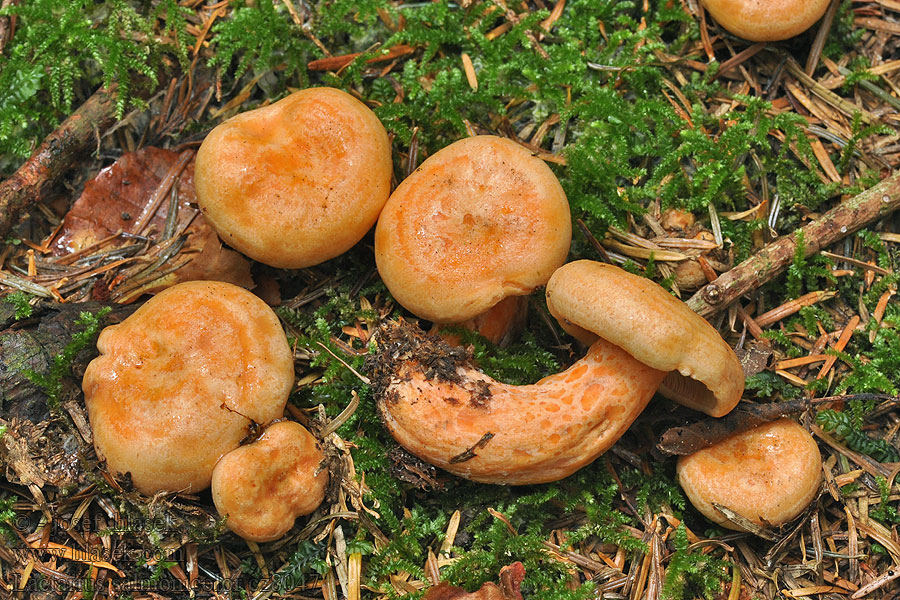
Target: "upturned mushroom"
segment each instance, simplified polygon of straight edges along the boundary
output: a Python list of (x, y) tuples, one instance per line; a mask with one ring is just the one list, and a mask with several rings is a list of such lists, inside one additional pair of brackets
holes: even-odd
[[(376, 265), (381, 276), (394, 298), (416, 316), (440, 324), (459, 324), (477, 318), (496, 306), (503, 315), (500, 321), (513, 321), (522, 314), (520, 299), (545, 282), (565, 260), (571, 241), (571, 215), (564, 191), (550, 168), (526, 149), (508, 139), (492, 136), (477, 136), (455, 142), (432, 155), (392, 193), (379, 218), (375, 234)], [(499, 334), (492, 335), (496, 343), (507, 327), (494, 324), (481, 330), (488, 334), (492, 326)], [(497, 315), (480, 320), (497, 321)]]
[(711, 325), (653, 281), (627, 272), (617, 266), (581, 259), (567, 264), (555, 272), (548, 283), (546, 293), (548, 309), (565, 331), (586, 345), (591, 345), (599, 338), (625, 349), (642, 363), (668, 373), (659, 389), (662, 394), (679, 403), (714, 417), (724, 416), (736, 406), (744, 390), (744, 376), (741, 363), (731, 348)]
[(259, 262), (282, 268), (300, 268), (315, 265), (350, 250), (375, 223), (390, 193), (392, 167), (390, 142), (382, 124), (366, 105), (343, 91), (325, 87), (301, 90), (273, 104), (235, 116), (212, 130), (197, 152), (194, 175), (197, 199), (202, 211), (224, 242)]
[(296, 518), (313, 512), (323, 501), (329, 476), (327, 468), (323, 464), (325, 457), (314, 436), (300, 424), (292, 421), (282, 421), (269, 426), (257, 440), (232, 451), (221, 458), (212, 473), (211, 490), (215, 506), (220, 514), (227, 516), (226, 525), (230, 530), (247, 540), (262, 542), (278, 539), (291, 529)]
[(817, 444), (803, 427), (790, 419), (781, 419), (729, 437), (709, 447), (679, 458), (676, 469), (679, 482), (692, 504), (709, 520), (729, 529), (742, 530), (741, 526), (731, 521), (717, 506), (723, 507), (760, 526), (781, 525), (797, 517), (817, 495), (822, 478), (822, 460)]
[(222, 282), (197, 281), (178, 284), (153, 297), (123, 322), (104, 329), (96, 343), (101, 354), (89, 364), (82, 383), (97, 454), (112, 474), (130, 475), (135, 488), (146, 494), (167, 491), (198, 492), (208, 487), (215, 463), (225, 454), (237, 448), (254, 424), (265, 425), (281, 417), (294, 380), (293, 357), (277, 315), (260, 299), (242, 288)]
[[(507, 484), (530, 484), (559, 480), (594, 460), (617, 441), (641, 412), (671, 369), (683, 369), (714, 388), (695, 403), (718, 413), (736, 405), (743, 389), (743, 377), (737, 357), (727, 358), (725, 341), (702, 333), (701, 318), (686, 308), (672, 316), (671, 296), (651, 282), (604, 264), (600, 269), (574, 263), (556, 271), (548, 284), (548, 302), (554, 302), (554, 315), (571, 328), (573, 323), (595, 336), (586, 356), (561, 373), (552, 375), (532, 385), (516, 386), (499, 383), (470, 366), (461, 350), (403, 328), (389, 330), (379, 342), (379, 352), (368, 360), (383, 421), (396, 440), (411, 453), (452, 473), (476, 481)], [(585, 315), (588, 306), (611, 313), (591, 323)], [(712, 368), (702, 363), (718, 360), (720, 352), (727, 359)], [(655, 318), (668, 320), (653, 327)], [(704, 342), (690, 341), (698, 335)]]
[(761, 42), (785, 40), (804, 32), (823, 16), (831, 0), (702, 0), (703, 5), (721, 26), (733, 34), (750, 41)]

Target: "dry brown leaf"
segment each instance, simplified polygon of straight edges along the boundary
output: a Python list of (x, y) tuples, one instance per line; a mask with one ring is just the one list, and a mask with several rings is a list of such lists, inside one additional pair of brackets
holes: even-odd
[[(147, 222), (144, 233), (157, 238), (164, 229), (171, 199), (167, 192), (152, 215), (144, 215), (166, 176), (176, 169), (181, 155), (174, 151), (150, 147), (131, 153), (127, 153), (85, 185), (84, 191), (65, 216), (62, 226), (48, 245), (54, 255), (61, 256), (80, 251), (119, 232), (138, 234), (142, 222)], [(215, 280), (228, 282), (248, 288), (253, 288), (249, 261), (237, 252), (223, 247), (217, 236), (197, 208), (193, 184), (193, 160), (192, 156), (175, 180), (174, 187), (178, 196), (176, 232), (186, 227), (187, 240), (181, 250), (168, 261), (172, 266), (189, 258), (190, 262), (143, 292), (154, 292), (183, 281), (198, 280)], [(121, 245), (125, 240), (120, 239), (114, 243)]]

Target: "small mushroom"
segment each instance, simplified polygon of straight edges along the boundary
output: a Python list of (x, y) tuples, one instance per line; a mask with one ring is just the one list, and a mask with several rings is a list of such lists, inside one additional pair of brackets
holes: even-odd
[(99, 356), (88, 365), (82, 383), (97, 454), (112, 473), (129, 474), (136, 489), (148, 495), (161, 491), (200, 491), (208, 487), (215, 462), (239, 445), (254, 424), (266, 424), (281, 417), (294, 380), (293, 357), (277, 315), (263, 302), (245, 289), (222, 282), (195, 281), (178, 284), (153, 297), (121, 323), (105, 328), (98, 339)]
[(631, 274), (612, 265), (581, 259), (567, 264), (554, 273), (547, 285), (546, 295), (549, 312), (559, 321), (562, 328), (586, 345), (594, 343), (599, 337), (626, 350), (642, 363), (668, 373), (659, 392), (675, 401), (715, 417), (724, 416), (736, 406), (744, 390), (744, 374), (739, 360), (732, 349), (709, 323), (651, 280)]
[[(485, 313), (506, 297), (526, 295), (545, 282), (565, 260), (571, 240), (571, 215), (564, 191), (550, 168), (525, 148), (508, 139), (492, 136), (477, 136), (455, 142), (431, 156), (393, 192), (379, 218), (374, 237), (377, 269), (394, 298), (416, 316), (441, 324), (462, 323)], [(513, 320), (522, 311), (507, 303), (502, 311)], [(505, 328), (498, 328), (501, 338)]]
[(739, 526), (728, 519), (715, 505), (721, 506), (760, 526), (784, 524), (798, 516), (817, 495), (822, 477), (822, 460), (817, 444), (805, 429), (790, 419), (781, 419), (729, 437), (709, 447), (679, 458), (676, 469), (679, 482), (693, 505), (709, 520), (729, 529), (742, 530)]
[(252, 258), (277, 268), (299, 268), (311, 266), (342, 254), (358, 242), (375, 223), (389, 195), (392, 171), (391, 148), (387, 133), (375, 114), (363, 103), (343, 91), (325, 87), (304, 89), (268, 106), (237, 115), (212, 130), (198, 150), (195, 166), (195, 189), (201, 209), (223, 241)]
[(808, 29), (823, 16), (831, 0), (702, 0), (705, 7), (720, 25), (733, 34), (750, 41), (761, 42), (785, 40), (800, 34)]
[(654, 283), (607, 265), (579, 260), (556, 271), (548, 283), (547, 296), (553, 314), (571, 330), (593, 340), (586, 356), (562, 373), (551, 375), (532, 385), (516, 386), (499, 383), (470, 366), (461, 350), (400, 328), (386, 334), (376, 355), (369, 360), (381, 416), (396, 440), (415, 456), (460, 476), (487, 483), (528, 484), (559, 480), (597, 458), (621, 437), (652, 397), (670, 370), (679, 369), (702, 380), (695, 387), (705, 390), (694, 403), (715, 413), (726, 412), (737, 403), (743, 389), (743, 377), (739, 361), (713, 328)]
[(226, 526), (236, 534), (250, 541), (263, 542), (278, 539), (291, 529), (297, 517), (311, 513), (322, 503), (329, 477), (327, 468), (323, 468), (324, 455), (317, 445), (317, 439), (298, 422), (282, 421), (269, 426), (258, 440), (230, 452), (220, 459), (212, 474), (211, 491), (216, 508), (220, 514), (227, 515)]

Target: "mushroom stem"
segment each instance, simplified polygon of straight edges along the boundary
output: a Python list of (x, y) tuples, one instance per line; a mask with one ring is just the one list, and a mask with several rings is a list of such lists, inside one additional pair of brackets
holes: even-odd
[(591, 346), (586, 356), (566, 370), (531, 385), (515, 386), (498, 382), (468, 365), (461, 349), (452, 348), (439, 339), (418, 334), (405, 326), (389, 329), (381, 339), (380, 351), (368, 360), (383, 421), (397, 441), (411, 453), (458, 476), (481, 482), (521, 485), (557, 481), (596, 459), (620, 438), (649, 401), (667, 373), (646, 366), (621, 349), (601, 339)]
[[(482, 314), (457, 324), (455, 326), (477, 333), (495, 345), (506, 347), (518, 334), (524, 325), (527, 316), (528, 304), (528, 296), (509, 296), (496, 304)], [(432, 331), (440, 336), (451, 345), (461, 345), (461, 340), (460, 336), (447, 331), (444, 326), (436, 325)]]

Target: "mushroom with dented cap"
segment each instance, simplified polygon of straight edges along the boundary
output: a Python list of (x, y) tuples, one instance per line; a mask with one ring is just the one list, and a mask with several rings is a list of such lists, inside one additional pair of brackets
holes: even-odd
[(808, 29), (823, 16), (832, 0), (701, 0), (704, 6), (720, 25), (733, 34), (750, 41), (760, 42), (785, 40), (800, 34)]
[(565, 265), (555, 272), (548, 283), (546, 293), (548, 309), (564, 330), (586, 345), (592, 344), (599, 338), (625, 349), (640, 362), (668, 373), (660, 389), (662, 394), (677, 402), (715, 417), (724, 416), (736, 406), (744, 390), (744, 373), (740, 362), (732, 349), (709, 323), (651, 280), (631, 274), (616, 266), (587, 260), (580, 260)]
[(197, 153), (194, 177), (197, 199), (202, 211), (224, 242), (259, 262), (282, 268), (301, 268), (315, 265), (346, 252), (361, 239), (374, 224), (390, 193), (392, 166), (390, 141), (382, 124), (367, 106), (349, 94), (331, 87), (304, 89), (270, 105), (237, 115), (215, 128), (206, 138)]
[(232, 451), (221, 458), (212, 473), (211, 492), (217, 511), (227, 516), (226, 525), (230, 530), (245, 539), (257, 542), (271, 541), (279, 538), (291, 529), (296, 518), (313, 512), (323, 501), (329, 476), (323, 464), (325, 456), (317, 444), (317, 440), (304, 426), (292, 421), (282, 421), (269, 426), (257, 440)]
[(678, 481), (693, 505), (709, 520), (729, 529), (744, 530), (741, 526), (728, 518), (717, 506), (722, 507), (760, 526), (781, 525), (797, 517), (817, 495), (822, 479), (822, 460), (817, 444), (804, 428), (790, 419), (780, 419), (731, 436), (706, 448), (679, 458), (676, 466)]
[(261, 300), (243, 288), (221, 282), (199, 281), (178, 284), (154, 296), (123, 322), (103, 329), (96, 343), (101, 354), (88, 365), (82, 383), (96, 451), (112, 473), (130, 476), (135, 488), (148, 495), (163, 491), (198, 492), (208, 487), (214, 466), (223, 455), (237, 448), (254, 424), (265, 425), (281, 417), (294, 380), (293, 357), (277, 315)]
[[(375, 234), (376, 264), (381, 277), (395, 299), (416, 316), (441, 324), (459, 324), (480, 317), (496, 306), (509, 322), (522, 317), (520, 298), (546, 282), (554, 270), (564, 263), (571, 241), (571, 216), (565, 193), (550, 168), (526, 149), (509, 139), (492, 136), (477, 136), (455, 142), (432, 155), (392, 193), (379, 218)], [(498, 326), (492, 340), (497, 342), (507, 328)]]
[[(612, 267), (597, 270), (576, 264), (574, 268), (563, 267), (549, 279), (547, 294), (557, 320), (593, 333), (594, 340), (585, 356), (563, 372), (547, 377), (532, 385), (516, 386), (499, 383), (470, 366), (461, 350), (401, 327), (386, 331), (380, 340), (378, 352), (367, 360), (383, 421), (399, 444), (418, 457), (457, 475), (476, 481), (507, 484), (531, 484), (559, 480), (596, 459), (620, 438), (645, 407), (670, 370), (680, 368), (717, 388), (711, 399), (704, 397), (696, 403), (718, 413), (736, 405), (743, 388), (743, 377), (737, 357), (726, 357), (730, 349), (708, 324), (714, 338), (701, 331), (702, 318), (685, 308), (670, 323), (654, 328), (651, 322), (661, 316), (669, 320), (674, 300), (656, 284)], [(724, 375), (701, 365), (707, 360), (716, 360), (725, 355)], [(598, 312), (609, 312), (591, 323), (586, 308), (595, 307)], [(706, 343), (690, 341), (697, 336)], [(604, 288), (614, 282), (615, 290)]]

